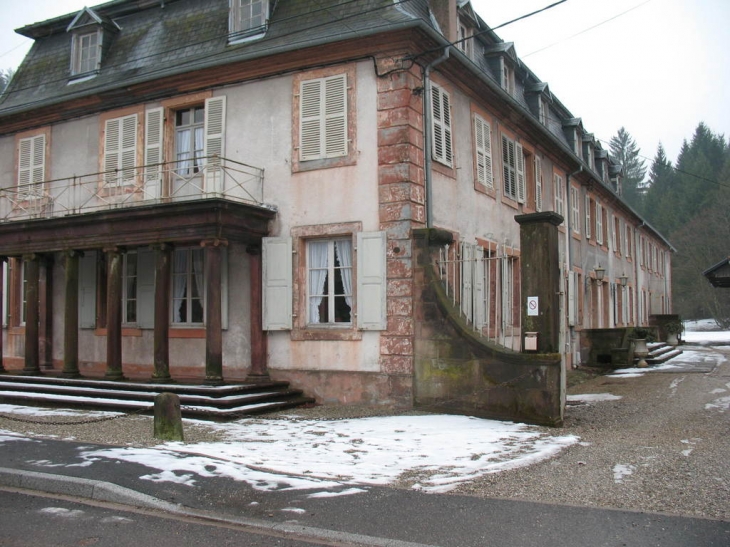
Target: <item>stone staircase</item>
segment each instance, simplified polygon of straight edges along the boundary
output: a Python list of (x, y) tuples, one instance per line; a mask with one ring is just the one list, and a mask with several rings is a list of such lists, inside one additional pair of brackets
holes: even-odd
[[(656, 343), (648, 343), (647, 347), (649, 351), (649, 355), (645, 359), (646, 363), (650, 366), (658, 365), (664, 363), (670, 359), (679, 355), (682, 354), (682, 350), (662, 342), (658, 342)], [(634, 367), (638, 364), (641, 358), (634, 356)]]
[(214, 386), (174, 383), (169, 384), (109, 381), (90, 379), (70, 379), (51, 376), (26, 376), (2, 374), (0, 378), (0, 403), (75, 408), (128, 412), (153, 413), (154, 397), (163, 391), (177, 394), (180, 399), (182, 416), (215, 420), (225, 420), (314, 403), (314, 399), (303, 395), (302, 391), (290, 388), (288, 382), (275, 381)]

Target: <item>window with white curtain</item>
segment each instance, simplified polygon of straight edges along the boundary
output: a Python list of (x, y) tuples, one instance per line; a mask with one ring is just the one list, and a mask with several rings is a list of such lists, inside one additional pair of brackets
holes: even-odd
[(173, 309), (172, 320), (173, 324), (182, 325), (202, 325), (204, 321), (204, 256), (202, 248), (181, 248), (174, 251), (172, 288), (173, 287), (172, 303)]
[(175, 146), (177, 166), (177, 174), (184, 176), (189, 176), (197, 173), (201, 170), (205, 146), (204, 137), (205, 109), (202, 105), (187, 109), (175, 112)]
[(353, 303), (352, 240), (348, 239), (314, 240), (307, 241), (307, 276), (308, 298), (307, 320), (308, 324), (351, 324)]

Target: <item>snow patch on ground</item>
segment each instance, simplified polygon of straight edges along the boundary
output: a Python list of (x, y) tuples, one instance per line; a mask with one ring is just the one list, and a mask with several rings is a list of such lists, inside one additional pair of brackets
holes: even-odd
[(70, 510), (65, 508), (57, 507), (48, 507), (40, 510), (39, 512), (48, 515), (56, 516), (66, 518), (77, 518), (85, 516), (85, 512), (81, 510)]
[(606, 401), (611, 401), (618, 400), (622, 399), (622, 396), (619, 396), (608, 393), (599, 393), (595, 394), (585, 394), (567, 395), (567, 402), (580, 402), (584, 403)]
[(316, 492), (308, 495), (307, 498), (326, 498), (342, 496), (350, 495), (367, 492), (367, 490), (359, 488), (350, 488), (338, 492), (328, 491)]
[(620, 464), (616, 464), (613, 468), (613, 474), (615, 483), (623, 483), (625, 478), (633, 474), (636, 466), (630, 465)]
[(717, 410), (722, 413), (726, 411), (730, 410), (730, 397), (723, 397), (717, 399), (712, 402), (705, 405), (705, 410)]
[(247, 419), (232, 423), (206, 425), (221, 430), (228, 440), (224, 442), (194, 444), (167, 443), (156, 448), (110, 448), (83, 450), (79, 455), (82, 460), (114, 459), (138, 463), (159, 471), (142, 477), (147, 480), (177, 482), (191, 486), (195, 485), (195, 476), (219, 476), (245, 482), (260, 490), (337, 490), (346, 485), (363, 484), (388, 485), (407, 477), (417, 483), (416, 488), (431, 492), (447, 492), (462, 482), (488, 474), (529, 465), (549, 458), (580, 440), (574, 436), (555, 436), (546, 428), (463, 416), (427, 415), (423, 416), (398, 416), (326, 421), (271, 419)]

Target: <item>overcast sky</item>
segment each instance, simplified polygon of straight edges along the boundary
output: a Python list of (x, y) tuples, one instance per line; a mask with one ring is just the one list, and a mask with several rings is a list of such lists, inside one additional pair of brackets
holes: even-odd
[[(730, 87), (730, 0), (569, 0), (542, 13), (497, 30), (501, 38), (515, 43), (517, 54), (575, 116), (583, 119), (585, 128), (603, 142), (603, 148), (622, 125), (638, 142), (643, 156), (653, 159), (659, 142), (663, 144), (671, 161), (675, 160), (684, 139), (690, 139), (698, 123), (703, 120), (714, 132), (728, 135), (730, 131), (730, 109), (725, 98)], [(14, 33), (15, 28), (75, 11), (98, 2), (79, 0), (32, 0), (11, 3), (6, 0), (0, 4), (0, 68), (17, 68), (32, 42)], [(551, 4), (557, 0), (471, 0), (475, 10), (492, 27)]]

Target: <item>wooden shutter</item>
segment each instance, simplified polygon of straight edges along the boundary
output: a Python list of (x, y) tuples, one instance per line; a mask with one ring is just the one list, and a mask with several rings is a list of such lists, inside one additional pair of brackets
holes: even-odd
[(591, 235), (592, 220), (591, 219), (591, 203), (590, 197), (586, 195), (585, 200), (585, 232), (586, 238), (590, 239)]
[(577, 273), (570, 270), (568, 277), (568, 323), (571, 327), (576, 325), (577, 309), (577, 300), (578, 300), (576, 292), (578, 284), (577, 283)]
[(489, 187), (493, 187), (493, 176), (491, 150), (491, 129), (489, 124), (479, 116), (474, 116), (475, 125), (474, 129), (475, 137), (475, 149), (476, 163), (477, 181)]
[(95, 328), (96, 324), (96, 283), (97, 255), (96, 251), (90, 251), (85, 253), (79, 260), (79, 324), (80, 328)]
[(150, 199), (156, 199), (161, 197), (161, 188), (163, 153), (164, 131), (164, 108), (154, 108), (146, 111), (145, 122), (145, 172), (144, 176), (145, 190), (145, 198)]
[(155, 252), (150, 249), (139, 249), (137, 252), (137, 323), (140, 328), (154, 328), (155, 285)]
[(40, 186), (29, 186), (32, 184), (41, 184), (45, 179), (45, 149), (46, 143), (44, 133), (30, 138), (21, 139), (19, 143), (18, 162), (18, 185), (22, 194), (38, 194), (41, 190)]
[(600, 204), (596, 202), (595, 208), (596, 236), (596, 242), (603, 245), (603, 229), (602, 208)]
[(502, 135), (502, 156), (504, 183), (504, 194), (513, 199), (516, 199), (515, 162), (515, 149), (514, 142), (509, 139), (504, 135)]
[(436, 84), (432, 84), (431, 98), (433, 149), (432, 151), (434, 159), (449, 166), (452, 166), (452, 136), (450, 112), (450, 99), (448, 94)]
[(386, 304), (386, 232), (358, 232), (357, 237), (357, 327), (364, 330), (383, 330), (387, 329)]
[(525, 203), (526, 196), (525, 177), (524, 154), (522, 145), (518, 143), (515, 144), (516, 166), (517, 192), (517, 201), (520, 203)]
[(487, 288), (485, 284), (486, 278), (486, 260), (484, 260), (484, 249), (480, 246), (476, 246), (475, 251), (473, 286), (473, 296), (474, 324), (475, 328), (480, 329), (486, 325), (487, 312), (486, 305), (486, 292)]
[(223, 176), (220, 168), (221, 160), (225, 152), (226, 96), (207, 98), (205, 104), (204, 142), (205, 170), (205, 192), (218, 193), (223, 192)]
[(300, 85), (300, 139), (299, 146), (300, 160), (304, 161), (309, 160), (344, 156), (348, 154), (347, 121), (347, 77), (345, 73), (331, 77), (302, 81)]
[(271, 237), (262, 239), (263, 308), (263, 330), (291, 330), (292, 323), (292, 237)]
[(543, 209), (543, 176), (542, 171), (541, 158), (535, 155), (535, 189), (536, 211), (540, 213)]
[(130, 183), (134, 181), (135, 174), (134, 170), (136, 163), (137, 119), (137, 114), (108, 120), (105, 123), (104, 156), (105, 183), (110, 184)]

